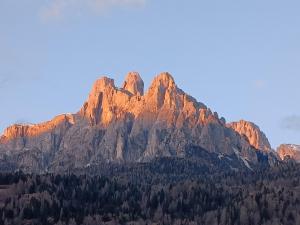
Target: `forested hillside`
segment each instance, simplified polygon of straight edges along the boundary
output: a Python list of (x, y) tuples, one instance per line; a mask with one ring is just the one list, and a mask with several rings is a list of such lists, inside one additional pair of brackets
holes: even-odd
[[(273, 168), (264, 168), (258, 169), (254, 172), (249, 170), (243, 170), (226, 172), (216, 171), (190, 173), (187, 165), (187, 170), (180, 166), (184, 161), (177, 162), (172, 160), (162, 160), (156, 163), (151, 163), (119, 168), (115, 165), (108, 166), (111, 172), (110, 176), (101, 174), (92, 176), (75, 174), (56, 175), (52, 174), (36, 175), (26, 175), (21, 172), (0, 175), (0, 224), (63, 224), (67, 225), (82, 224), (194, 224), (250, 225), (255, 224), (273, 225), (282, 224), (289, 225), (300, 224), (300, 166), (294, 163), (286, 163)], [(134, 176), (140, 174), (139, 178)], [(160, 167), (156, 165), (165, 165)]]

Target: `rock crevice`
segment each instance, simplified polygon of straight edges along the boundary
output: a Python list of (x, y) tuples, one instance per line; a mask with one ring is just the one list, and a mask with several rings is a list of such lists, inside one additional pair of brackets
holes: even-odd
[(87, 99), (78, 113), (59, 116), (48, 122), (35, 125), (15, 125), (7, 129), (0, 140), (0, 158), (4, 157), (18, 168), (30, 171), (52, 170), (57, 171), (72, 167), (78, 168), (95, 163), (114, 161), (138, 162), (150, 160), (156, 157), (165, 156), (173, 156), (184, 157), (191, 146), (201, 149), (205, 149), (209, 152), (227, 155), (231, 155), (239, 151), (239, 156), (253, 163), (257, 163), (256, 148), (263, 151), (269, 150), (270, 146), (266, 138), (254, 124), (243, 122), (236, 124), (225, 125), (225, 120), (214, 113), (202, 103), (193, 98), (177, 87), (173, 77), (167, 72), (162, 73), (155, 77), (148, 90), (144, 94), (144, 83), (139, 74), (131, 71), (127, 76), (121, 88), (116, 87), (113, 79), (103, 77), (95, 82)]

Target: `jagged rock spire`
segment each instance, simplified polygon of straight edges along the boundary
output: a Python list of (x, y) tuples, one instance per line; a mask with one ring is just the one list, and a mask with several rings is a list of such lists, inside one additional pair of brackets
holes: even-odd
[(90, 124), (97, 124), (100, 119), (101, 109), (103, 102), (104, 94), (111, 92), (116, 89), (114, 82), (114, 80), (104, 76), (99, 79), (95, 82), (89, 95), (88, 99), (84, 104), (80, 111), (80, 114), (86, 118), (92, 123)]
[(128, 73), (122, 87), (123, 89), (128, 91), (129, 92), (134, 95), (138, 95), (142, 96), (144, 93), (144, 83), (139, 74), (140, 73), (135, 72), (132, 72)]
[[(113, 79), (103, 77), (95, 82), (87, 100), (79, 112), (70, 116), (65, 116), (47, 123), (30, 126), (17, 126), (7, 130), (6, 134), (0, 138), (0, 157), (7, 152), (18, 155), (19, 152), (25, 152), (23, 161), (16, 158), (11, 159), (14, 164), (20, 166), (24, 162), (29, 171), (35, 170), (40, 170), (44, 168), (41, 163), (46, 162), (43, 158), (53, 155), (46, 167), (51, 166), (53, 170), (65, 169), (69, 164), (78, 167), (82, 167), (91, 162), (98, 163), (103, 160), (112, 161), (121, 160), (133, 162), (151, 159), (158, 156), (184, 156), (190, 147), (194, 146), (219, 154), (235, 154), (254, 163), (257, 163), (257, 155), (249, 143), (261, 150), (265, 150), (262, 145), (270, 148), (268, 141), (264, 139), (262, 135), (257, 138), (258, 129), (250, 123), (248, 131), (246, 124), (241, 123), (245, 130), (241, 128), (241, 134), (226, 126), (225, 121), (219, 119), (218, 115), (177, 87), (173, 77), (167, 72), (161, 73), (155, 77), (148, 90), (144, 95), (144, 84), (138, 73), (130, 72), (121, 88), (116, 87)], [(249, 142), (241, 136), (245, 134), (249, 136)]]

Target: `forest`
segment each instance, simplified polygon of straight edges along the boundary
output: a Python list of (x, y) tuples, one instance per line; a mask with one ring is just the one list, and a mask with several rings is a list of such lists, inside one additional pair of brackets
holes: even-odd
[(207, 170), (202, 166), (186, 160), (160, 159), (150, 163), (131, 165), (105, 165), (106, 170), (95, 168), (82, 172), (58, 174), (25, 174), (20, 171), (0, 174), (0, 224), (46, 224), (67, 225), (84, 224), (88, 225), (101, 224), (177, 224), (190, 225), (194, 224), (215, 225), (250, 225), (254, 224), (273, 225), (283, 224), (288, 225), (300, 224), (300, 166), (294, 162), (283, 163), (275, 167), (262, 167), (253, 171), (247, 170)]

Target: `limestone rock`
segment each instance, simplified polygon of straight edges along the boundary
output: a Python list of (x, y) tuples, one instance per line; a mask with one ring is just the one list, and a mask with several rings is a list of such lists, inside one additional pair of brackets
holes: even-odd
[(30, 125), (15, 124), (5, 129), (4, 133), (2, 136), (3, 143), (6, 140), (10, 140), (15, 138), (26, 137), (32, 137), (40, 135), (42, 133), (46, 133), (46, 132), (54, 130), (57, 126), (63, 123), (75, 124), (74, 123), (74, 119), (73, 115), (69, 114), (64, 114), (62, 115), (56, 116), (55, 118), (50, 121), (35, 125), (30, 124)]
[(282, 144), (277, 148), (277, 152), (279, 156), (282, 160), (287, 159), (292, 159), (299, 163), (300, 163), (300, 147), (299, 145), (287, 144)]
[(123, 84), (122, 88), (127, 91), (134, 95), (138, 95), (142, 96), (144, 93), (144, 83), (140, 76), (137, 72), (129, 72)]
[(241, 135), (246, 137), (249, 143), (254, 147), (259, 150), (261, 150), (265, 152), (269, 152), (271, 151), (271, 147), (269, 142), (266, 136), (260, 129), (258, 126), (251, 122), (240, 120), (239, 122), (235, 122), (227, 124), (227, 126), (231, 128), (237, 132)]
[[(48, 122), (35, 125), (15, 125), (8, 128), (0, 139), (0, 159), (4, 159), (19, 168), (29, 171), (59, 171), (71, 168), (81, 168), (92, 163), (100, 163), (109, 161), (120, 162), (134, 162), (147, 161), (160, 156), (185, 157), (189, 149), (193, 147), (199, 147), (213, 153), (225, 155), (236, 155), (252, 163), (257, 163), (257, 154), (253, 147), (265, 150), (271, 148), (265, 137), (260, 133), (258, 128), (251, 124), (243, 123), (239, 129), (232, 129), (235, 125), (226, 126), (224, 118), (219, 119), (218, 113), (214, 113), (202, 103), (193, 98), (177, 87), (173, 77), (169, 73), (165, 72), (156, 76), (148, 90), (144, 94), (142, 78), (136, 73), (129, 73), (121, 89), (116, 87), (113, 79), (104, 77), (96, 81), (93, 86), (88, 98), (78, 113), (59, 116)], [(248, 139), (243, 137), (248, 134)]]

